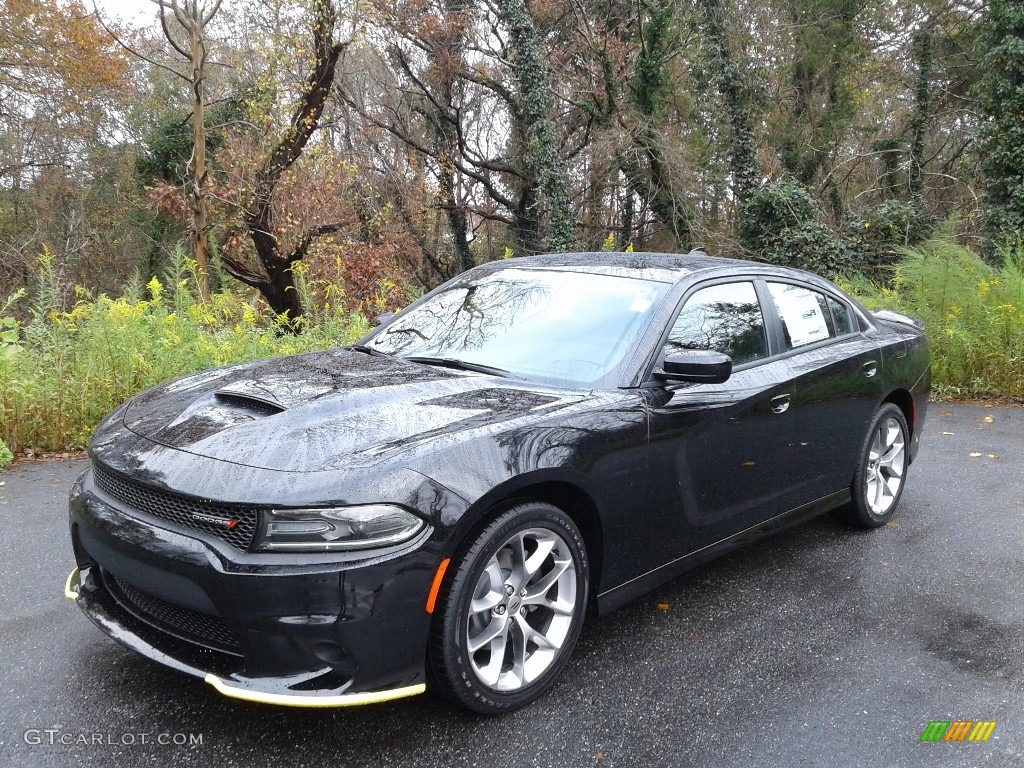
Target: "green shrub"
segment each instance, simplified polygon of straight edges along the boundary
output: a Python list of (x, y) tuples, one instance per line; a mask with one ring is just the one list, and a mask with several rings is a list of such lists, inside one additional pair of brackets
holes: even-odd
[(756, 258), (776, 264), (801, 268), (829, 275), (842, 273), (888, 271), (900, 257), (901, 249), (921, 242), (934, 229), (934, 221), (913, 202), (891, 199), (858, 211), (847, 212), (841, 232), (835, 232), (823, 222), (825, 218), (818, 202), (809, 190), (791, 177), (785, 177), (755, 190), (744, 204), (739, 229), (741, 242)]
[(48, 258), (44, 254), (39, 271), (40, 288), (24, 325), (9, 317), (0, 318), (0, 438), (15, 452), (30, 446), (44, 451), (83, 447), (97, 422), (120, 402), (157, 383), (192, 372), (233, 363), (349, 344), (370, 329), (363, 317), (344, 313), (339, 304), (322, 308), (305, 319), (298, 334), (287, 332), (281, 319), (229, 291), (215, 294), (208, 303), (198, 303), (189, 287), (192, 283), (189, 274), (170, 286), (154, 278), (140, 291), (138, 286), (121, 297), (95, 296), (81, 288), (74, 289), (74, 307), (62, 308), (61, 293)]
[(0, 438), (0, 470), (10, 465), (13, 461), (13, 454), (4, 441)]
[(835, 234), (821, 222), (820, 206), (808, 190), (792, 178), (786, 177), (762, 187), (751, 194), (744, 205), (740, 222), (739, 233), (741, 241), (758, 259), (779, 265), (796, 267), (826, 274), (852, 271), (863, 259), (863, 251), (858, 241)]
[(917, 245), (930, 235), (934, 227), (934, 221), (917, 205), (910, 201), (890, 199), (869, 207), (850, 217), (845, 229), (848, 236), (858, 240), (864, 255), (864, 261), (860, 266), (860, 270), (890, 269), (900, 261), (903, 249)]
[(1005, 252), (1001, 268), (991, 267), (977, 254), (946, 239), (931, 239), (913, 249), (906, 249), (891, 281), (878, 285), (860, 277), (847, 281), (848, 288), (871, 308), (888, 307), (920, 318), (925, 322), (932, 348), (933, 374), (937, 394), (953, 397), (1024, 396), (1024, 252)]

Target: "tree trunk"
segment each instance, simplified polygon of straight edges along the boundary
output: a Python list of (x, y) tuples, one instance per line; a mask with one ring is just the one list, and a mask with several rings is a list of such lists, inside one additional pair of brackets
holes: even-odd
[(517, 254), (528, 255), (536, 254), (542, 251), (541, 222), (538, 209), (540, 196), (536, 185), (528, 185), (524, 184), (521, 189), (514, 219), (513, 230)]
[(753, 105), (749, 90), (735, 61), (728, 39), (725, 11), (722, 0), (700, 0), (703, 12), (701, 16), (705, 35), (711, 56), (711, 68), (712, 77), (724, 101), (731, 128), (731, 135), (728, 153), (733, 184), (733, 191), (740, 204), (760, 185), (761, 175), (754, 130)]
[(304, 259), (315, 239), (339, 231), (341, 223), (327, 223), (314, 227), (303, 234), (290, 252), (283, 252), (275, 232), (274, 196), (282, 176), (301, 156), (311, 136), (319, 127), (325, 104), (333, 86), (338, 61), (344, 46), (333, 39), (337, 16), (330, 0), (316, 0), (312, 28), (314, 61), (304, 88), (294, 108), (289, 126), (271, 149), (257, 173), (245, 219), (247, 227), (262, 269), (258, 271), (224, 256), (222, 262), (224, 270), (240, 281), (257, 289), (276, 313), (287, 317), (293, 330), (299, 328), (295, 323), (303, 314), (302, 300), (296, 289), (292, 268), (294, 264)]
[(296, 286), (290, 263), (286, 263), (278, 257), (276, 242), (269, 238), (260, 238), (255, 247), (267, 274), (267, 280), (257, 287), (275, 314), (287, 318), (290, 324), (304, 314), (301, 299)]
[[(525, 142), (521, 148), (523, 166), (530, 176), (536, 180), (540, 196), (536, 202), (546, 206), (550, 225), (547, 239), (547, 250), (564, 251), (573, 249), (577, 245), (574, 231), (575, 221), (571, 211), (567, 178), (560, 152), (559, 140), (551, 114), (553, 109), (549, 71), (543, 56), (541, 43), (525, 0), (504, 0), (498, 7), (499, 18), (508, 32), (513, 74), (517, 84), (521, 117), (520, 122), (525, 134)], [(531, 224), (524, 228), (524, 235), (532, 229)]]
[(930, 82), (932, 63), (932, 51), (930, 31), (926, 29), (915, 34), (914, 47), (918, 68), (918, 75), (911, 124), (912, 135), (909, 191), (917, 204), (923, 204), (920, 199), (923, 189), (923, 170), (927, 124), (930, 117)]
[[(667, 67), (678, 40), (678, 7), (670, 0), (663, 0), (646, 6), (646, 17), (642, 16), (638, 28), (640, 51), (634, 66), (632, 101), (643, 121), (633, 136), (634, 151), (619, 158), (619, 165), (628, 182), (628, 193), (640, 196), (664, 227), (668, 229), (678, 249), (688, 250), (693, 246), (692, 223), (693, 212), (690, 202), (683, 193), (675, 188), (671, 166), (666, 157), (660, 130), (660, 117), (669, 101), (672, 91), (672, 77)], [(640, 160), (631, 159), (635, 154)]]
[(196, 263), (199, 294), (202, 301), (209, 300), (209, 244), (208, 240), (209, 208), (205, 187), (207, 178), (206, 149), (205, 106), (203, 84), (206, 53), (202, 32), (198, 5), (193, 5), (189, 33), (194, 141), (193, 152), (189, 165), (191, 180), (189, 198), (193, 221), (192, 236), (193, 252)]
[(627, 183), (623, 185), (621, 194), (622, 198), (620, 225), (620, 234), (618, 240), (618, 246), (619, 250), (624, 250), (632, 243), (635, 214), (634, 194), (632, 189)]

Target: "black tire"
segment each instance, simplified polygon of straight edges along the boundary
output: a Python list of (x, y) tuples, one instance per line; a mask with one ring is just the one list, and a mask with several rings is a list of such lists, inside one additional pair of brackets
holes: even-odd
[(508, 509), (491, 522), (453, 562), (439, 596), (432, 625), (428, 664), (432, 689), (447, 700), (479, 713), (494, 715), (511, 712), (535, 700), (548, 689), (569, 658), (580, 633), (588, 597), (589, 567), (584, 541), (573, 521), (562, 511), (545, 503), (525, 502)]
[(897, 508), (905, 483), (908, 464), (910, 435), (904, 415), (900, 408), (891, 403), (884, 403), (876, 413), (862, 445), (858, 465), (851, 488), (852, 502), (842, 509), (842, 515), (847, 522), (858, 527), (873, 528), (881, 526), (891, 519)]

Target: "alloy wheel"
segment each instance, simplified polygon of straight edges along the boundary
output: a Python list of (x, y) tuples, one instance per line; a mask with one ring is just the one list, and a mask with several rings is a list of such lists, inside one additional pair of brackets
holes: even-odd
[(482, 684), (495, 691), (510, 692), (519, 690), (541, 677), (557, 659), (572, 629), (578, 601), (577, 564), (573, 561), (572, 551), (560, 535), (546, 528), (530, 528), (514, 533), (500, 545), (490, 558), (475, 584), (466, 622), (466, 647), (473, 673)]
[(903, 481), (906, 464), (905, 438), (903, 428), (897, 420), (891, 416), (881, 421), (874, 433), (870, 447), (865, 474), (865, 499), (872, 512), (877, 515), (885, 515), (896, 502)]

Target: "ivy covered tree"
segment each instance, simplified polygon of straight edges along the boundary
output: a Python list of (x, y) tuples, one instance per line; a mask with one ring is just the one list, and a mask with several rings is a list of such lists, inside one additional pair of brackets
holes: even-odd
[(498, 5), (499, 18), (508, 35), (508, 48), (512, 74), (518, 90), (519, 121), (525, 128), (521, 150), (523, 163), (528, 173), (536, 179), (550, 218), (550, 231), (547, 241), (548, 249), (554, 251), (569, 251), (575, 246), (574, 219), (571, 211), (568, 183), (559, 149), (559, 141), (552, 115), (553, 110), (550, 77), (539, 37), (526, 0), (506, 0)]
[(728, 141), (728, 154), (734, 195), (742, 204), (759, 185), (761, 176), (757, 154), (757, 143), (754, 131), (755, 113), (752, 95), (741, 71), (729, 42), (726, 7), (722, 0), (700, 0), (700, 20), (708, 57), (708, 73), (711, 84), (718, 90), (722, 98), (730, 129)]
[(635, 111), (638, 123), (630, 150), (623, 153), (619, 163), (629, 183), (630, 193), (626, 199), (631, 203), (634, 193), (647, 202), (655, 216), (670, 232), (677, 248), (688, 251), (693, 245), (693, 207), (673, 177), (672, 164), (667, 156), (666, 144), (670, 144), (659, 129), (664, 123), (664, 114), (669, 109), (675, 86), (669, 64), (678, 55), (681, 46), (680, 13), (676, 0), (655, 0), (642, 4), (636, 27), (636, 36), (639, 44), (633, 74), (628, 84), (631, 104)]
[(980, 163), (987, 187), (987, 204), (985, 220), (990, 247), (994, 249), (1024, 236), (1024, 122), (1020, 119), (1024, 111), (1024, 3), (1017, 0), (990, 0), (981, 25), (982, 77), (975, 90), (979, 110), (983, 121), (979, 131), (979, 149)]

